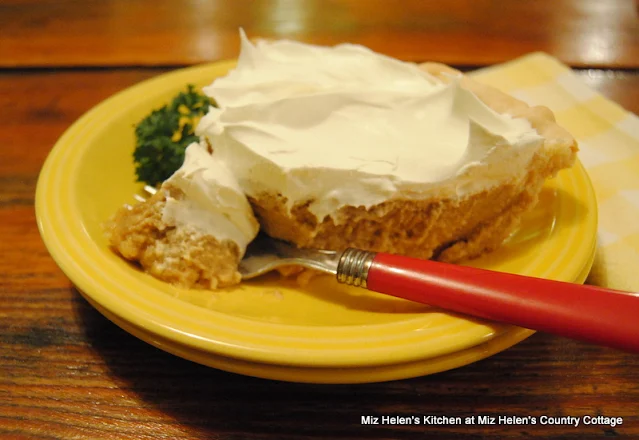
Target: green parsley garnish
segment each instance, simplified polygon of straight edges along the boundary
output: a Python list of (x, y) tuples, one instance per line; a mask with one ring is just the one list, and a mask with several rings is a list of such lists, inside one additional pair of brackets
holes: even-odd
[(208, 110), (209, 106), (216, 104), (206, 96), (196, 91), (194, 85), (188, 85), (186, 92), (181, 92), (173, 99), (171, 103), (155, 110), (135, 127), (136, 145), (133, 155), (137, 177), (137, 181), (153, 186), (157, 186), (172, 175), (183, 164), (186, 147), (193, 142), (197, 142), (199, 138), (194, 133), (194, 128), (200, 119)]

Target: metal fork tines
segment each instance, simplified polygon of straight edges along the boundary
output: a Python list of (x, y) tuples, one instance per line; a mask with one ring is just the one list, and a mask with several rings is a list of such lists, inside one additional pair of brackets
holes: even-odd
[(296, 248), (298, 247), (280, 240), (274, 239), (264, 234), (259, 234), (257, 238), (249, 245), (244, 257), (239, 264), (239, 271), (244, 279), (250, 279), (264, 274), (279, 267), (290, 265), (295, 265), (335, 275), (337, 271), (341, 253), (332, 251)]

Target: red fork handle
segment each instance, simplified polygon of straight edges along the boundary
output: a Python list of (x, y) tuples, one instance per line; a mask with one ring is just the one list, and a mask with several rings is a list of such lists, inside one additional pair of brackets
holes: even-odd
[(352, 273), (352, 284), (360, 284), (367, 289), (469, 315), (629, 351), (639, 352), (639, 293), (631, 293), (591, 286), (541, 279), (383, 253), (366, 253), (370, 257), (360, 257), (352, 267), (361, 269), (359, 282), (355, 281), (359, 275)]

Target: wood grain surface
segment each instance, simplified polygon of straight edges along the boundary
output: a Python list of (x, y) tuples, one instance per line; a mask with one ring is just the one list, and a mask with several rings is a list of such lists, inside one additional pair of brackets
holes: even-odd
[[(357, 41), (402, 58), (418, 60), (433, 58), (460, 66), (474, 66), (501, 61), (532, 50), (543, 49), (569, 63), (587, 68), (577, 72), (588, 84), (635, 113), (639, 113), (639, 48), (636, 29), (636, 3), (628, 1), (493, 2), (489, 1), (407, 2), (400, 8), (378, 1), (221, 2), (209, 1), (161, 2), (112, 0), (96, 2), (6, 0), (0, 3), (0, 438), (15, 439), (435, 439), (564, 439), (639, 438), (639, 356), (539, 333), (504, 352), (465, 367), (422, 378), (367, 385), (306, 385), (256, 379), (215, 370), (175, 357), (138, 340), (111, 323), (88, 304), (52, 260), (38, 235), (34, 206), (35, 185), (42, 163), (59, 136), (82, 114), (107, 97), (138, 82), (170, 70), (166, 67), (236, 55), (236, 26), (243, 23), (253, 35), (294, 37), (316, 42)], [(535, 416), (537, 425), (361, 425), (361, 416)], [(624, 418), (621, 426), (543, 425), (538, 421), (541, 416), (607, 416)], [(589, 41), (601, 41), (598, 51), (578, 50)], [(621, 70), (596, 68), (622, 66)]]
[[(382, 384), (339, 386), (291, 384), (248, 378), (203, 367), (162, 352), (132, 337), (105, 319), (84, 300), (53, 262), (38, 235), (33, 204), (37, 174), (50, 148), (67, 127), (85, 111), (114, 93), (166, 69), (128, 69), (124, 70), (0, 72), (0, 183), (0, 434), (8, 438), (153, 438), (290, 439), (303, 438), (422, 439), (426, 432), (438, 439), (477, 438), (492, 434), (508, 438), (597, 438), (620, 435), (639, 439), (639, 356), (540, 334), (500, 354), (460, 369), (427, 377)], [(361, 415), (467, 415), (602, 415), (624, 417), (620, 427), (520, 426), (361, 426)], [(635, 112), (639, 111), (639, 75), (589, 69), (580, 73), (590, 84)]]
[(73, 66), (182, 65), (235, 57), (238, 45), (238, 27), (242, 25), (251, 37), (288, 38), (320, 44), (359, 43), (398, 58), (415, 61), (432, 60), (458, 65), (482, 65), (498, 63), (532, 51), (547, 51), (572, 66), (639, 68), (639, 39), (638, 8), (635, 0), (563, 0), (545, 1), (497, 0), (404, 0), (394, 3), (387, 0), (182, 0), (120, 0), (98, 1), (70, 0), (4, 0), (0, 5), (0, 27), (4, 36), (0, 41), (0, 67)]

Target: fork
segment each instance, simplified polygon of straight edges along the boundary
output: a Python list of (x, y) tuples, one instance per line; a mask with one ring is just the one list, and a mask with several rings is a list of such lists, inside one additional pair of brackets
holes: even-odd
[[(639, 353), (639, 294), (593, 286), (543, 279), (385, 253), (349, 248), (342, 252), (327, 250), (303, 249), (261, 233), (249, 246), (238, 267), (243, 280), (252, 279), (283, 266), (296, 265), (334, 275), (338, 282), (476, 317), (546, 332), (561, 336)], [(143, 189), (150, 194), (155, 194), (155, 188), (147, 186)], [(143, 196), (137, 196), (138, 200), (144, 200)]]

